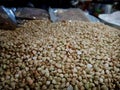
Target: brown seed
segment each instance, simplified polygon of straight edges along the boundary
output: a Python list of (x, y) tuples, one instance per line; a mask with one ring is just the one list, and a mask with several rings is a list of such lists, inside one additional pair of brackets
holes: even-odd
[(76, 78), (73, 78), (71, 83), (73, 84), (71, 85), (75, 85), (76, 83)]
[(58, 83), (56, 81), (56, 80), (53, 79), (52, 82), (54, 84)]
[(10, 84), (13, 90), (14, 89), (15, 89), (16, 84), (14, 83), (16, 82), (14, 82), (10, 83)]
[(108, 90), (108, 87), (106, 85), (102, 85), (101, 88), (103, 90)]
[(48, 81), (47, 80), (46, 85), (50, 85), (50, 83), (52, 82)]
[(53, 84), (50, 84), (49, 89), (52, 90), (54, 88)]
[(26, 79), (29, 85), (32, 85), (33, 83), (33, 79), (32, 81), (31, 77), (27, 77)]
[(47, 88), (44, 84), (42, 87), (42, 90), (46, 90)]

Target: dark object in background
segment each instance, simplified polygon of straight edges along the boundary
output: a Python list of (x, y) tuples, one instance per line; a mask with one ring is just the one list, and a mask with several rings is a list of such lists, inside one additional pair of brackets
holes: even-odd
[(120, 3), (120, 0), (0, 0), (0, 5), (4, 5), (6, 7), (27, 7), (28, 6), (29, 8), (29, 5), (27, 4), (31, 3), (35, 6), (34, 7), (45, 9), (48, 9), (48, 7), (55, 8), (67, 8), (76, 7), (74, 6), (83, 1), (85, 1), (94, 3), (109, 4), (114, 4), (112, 3), (116, 2)]
[(71, 1), (72, 0), (31, 0), (31, 1), (34, 5), (35, 7), (39, 8), (48, 9), (49, 7), (54, 8), (68, 8), (72, 6)]
[(13, 14), (12, 10), (9, 9), (4, 7), (5, 6), (0, 6), (0, 28), (5, 29), (15, 29), (17, 26), (17, 21), (16, 21), (14, 13)]
[(23, 7), (27, 5), (30, 0), (0, 0), (0, 5), (4, 5), (6, 7)]
[(0, 5), (4, 5), (6, 7), (29, 7), (28, 3), (29, 4), (30, 3), (34, 5), (34, 7), (39, 8), (46, 9), (46, 11), (49, 7), (56, 8), (66, 8), (75, 7), (73, 6), (77, 4), (79, 0), (0, 0)]
[(114, 11), (119, 10), (120, 10), (120, 2), (115, 2), (113, 5), (113, 9)]
[(18, 8), (15, 13), (16, 17), (22, 19), (38, 19), (36, 20), (41, 19), (46, 19), (47, 18), (48, 20), (49, 17), (48, 12), (46, 10), (35, 8), (29, 8), (25, 7), (27, 8)]

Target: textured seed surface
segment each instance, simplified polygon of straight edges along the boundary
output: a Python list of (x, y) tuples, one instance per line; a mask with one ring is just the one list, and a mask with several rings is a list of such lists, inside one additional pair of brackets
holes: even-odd
[(118, 30), (100, 23), (81, 22), (77, 21), (70, 21), (72, 22), (67, 21), (55, 23), (51, 23), (49, 20), (44, 21), (40, 21), (34, 20), (36, 21), (30, 21), (26, 22), (23, 26), (13, 31), (9, 30), (0, 30), (0, 89), (3, 90), (41, 90), (98, 90), (119, 90), (120, 88), (120, 34), (120, 30)]

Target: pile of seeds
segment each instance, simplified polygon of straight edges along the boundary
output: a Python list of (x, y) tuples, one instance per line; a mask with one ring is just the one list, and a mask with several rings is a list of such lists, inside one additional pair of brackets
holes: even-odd
[(67, 21), (55, 23), (51, 23), (50, 21), (44, 21), (30, 21), (24, 24), (24, 26), (16, 29), (15, 31), (4, 30), (0, 30), (0, 90), (31, 90), (29, 89), (38, 90), (110, 90), (119, 90), (120, 88), (120, 34), (120, 30), (115, 29), (100, 23), (81, 22), (77, 21), (73, 21), (71, 22)]

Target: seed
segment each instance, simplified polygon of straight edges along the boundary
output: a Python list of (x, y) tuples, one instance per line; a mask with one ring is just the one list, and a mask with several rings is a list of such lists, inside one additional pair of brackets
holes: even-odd
[(26, 76), (27, 72), (26, 74), (26, 71), (24, 71), (22, 72), (23, 76)]
[(14, 82), (10, 83), (10, 84), (13, 89), (15, 89), (15, 82)]
[(76, 78), (73, 78), (71, 83), (74, 85), (76, 84)]
[(0, 86), (0, 90), (2, 90), (2, 88), (4, 87)]
[(60, 64), (56, 64), (57, 67), (60, 68), (63, 66)]
[(77, 70), (75, 67), (73, 70), (74, 73), (78, 71)]
[(15, 78), (18, 78), (19, 76), (19, 74), (15, 74)]
[(59, 85), (55, 85), (55, 89), (58, 89), (59, 87)]
[(52, 56), (54, 59), (56, 56), (56, 54), (53, 53)]
[(98, 72), (94, 73), (97, 75), (95, 76), (99, 76), (102, 75)]
[(85, 90), (84, 86), (81, 86), (80, 90)]
[(17, 90), (24, 90), (24, 88), (20, 88)]
[(27, 77), (26, 79), (29, 85), (32, 85), (33, 83), (33, 79), (32, 81), (31, 77)]
[(99, 68), (96, 66), (94, 67), (95, 71), (99, 71)]
[(46, 90), (47, 88), (44, 84), (42, 87), (42, 90)]
[(46, 77), (42, 77), (42, 83), (45, 84), (46, 84), (47, 78)]
[(78, 79), (79, 79), (80, 82), (82, 79), (82, 77), (80, 75)]
[(73, 73), (73, 76), (76, 77), (77, 77), (77, 74)]
[(50, 67), (49, 69), (50, 71), (54, 71), (54, 67)]
[(50, 83), (49, 90), (52, 90), (54, 86), (51, 84)]
[(63, 88), (65, 88), (65, 83), (62, 83), (60, 87)]
[(91, 64), (87, 64), (87, 68), (90, 69), (92, 68), (92, 65)]
[(61, 77), (57, 77), (56, 80), (58, 82), (62, 81), (61, 80)]
[(101, 72), (101, 74), (104, 74), (105, 73), (103, 69)]
[(1, 78), (2, 83), (5, 79), (4, 77), (1, 77)]
[(5, 68), (7, 67), (4, 63), (3, 68), (3, 69), (7, 69)]
[(109, 74), (110, 74), (109, 70), (106, 70), (106, 73)]
[(72, 84), (71, 86), (70, 84), (67, 88), (67, 90), (73, 90)]
[(50, 76), (49, 72), (46, 72), (45, 76), (48, 77)]
[(93, 90), (97, 90), (97, 87), (94, 87)]
[(94, 81), (94, 82), (97, 86), (99, 83), (98, 81)]
[(87, 83), (87, 80), (85, 79), (81, 80), (84, 82), (82, 83)]
[(109, 64), (107, 62), (105, 65), (106, 70), (109, 66)]
[(59, 74), (62, 79), (64, 76), (63, 74)]
[(82, 67), (85, 65), (81, 63), (79, 65)]
[(88, 90), (89, 88), (89, 83), (86, 83), (85, 86), (86, 89)]
[(78, 86), (76, 85), (75, 84), (74, 90), (79, 90)]
[(50, 85), (50, 81), (48, 81), (47, 80), (46, 85)]
[(34, 49), (32, 52), (35, 56), (37, 53)]
[(82, 53), (82, 52), (78, 50), (77, 53), (79, 55), (83, 54)]
[(43, 57), (40, 56), (38, 56), (37, 59), (39, 60)]
[(106, 85), (102, 85), (101, 88), (103, 90), (108, 90), (108, 89)]
[(42, 70), (41, 73), (44, 74), (46, 73), (45, 70)]
[(108, 79), (103, 80), (106, 82), (104, 83), (108, 83)]
[(99, 79), (100, 83), (103, 83), (103, 79), (101, 78)]
[(62, 82), (65, 83), (66, 81), (66, 79), (64, 78), (62, 78)]
[(32, 57), (33, 60), (37, 60), (37, 57)]
[(116, 67), (114, 67), (114, 71), (117, 72), (120, 70)]
[(62, 73), (62, 70), (60, 69), (58, 69), (58, 73)]
[(66, 79), (69, 75), (67, 74), (66, 74), (64, 75)]
[(6, 55), (6, 58), (10, 59), (8, 58), (12, 57), (10, 55)]
[(26, 89), (31, 90), (29, 89), (38, 90), (40, 89), (45, 90), (64, 90), (68, 89), (77, 90), (83, 90), (87, 89), (91, 90), (93, 89), (100, 90), (104, 90), (113, 89), (113, 90), (120, 86), (119, 83), (120, 76), (119, 73), (120, 69), (119, 68), (119, 45), (120, 32), (116, 29), (109, 27), (99, 23), (82, 22), (71, 20), (71, 22), (68, 21), (53, 23), (47, 20), (37, 20), (27, 22), (21, 27), (13, 31), (0, 30), (0, 63), (1, 65), (0, 70), (0, 74), (1, 78), (0, 79), (2, 83), (0, 83), (0, 89), (22, 89), (20, 90)]
[(68, 81), (66, 84), (66, 86), (67, 88), (70, 84)]
[(41, 71), (41, 68), (39, 67), (36, 69), (39, 71)]
[(94, 78), (96, 81), (100, 79), (98, 78), (100, 77), (96, 76)]
[(43, 82), (38, 82), (38, 86), (39, 84), (41, 87), (42, 83)]
[(52, 83), (55, 84), (56, 84), (56, 80), (52, 80)]

